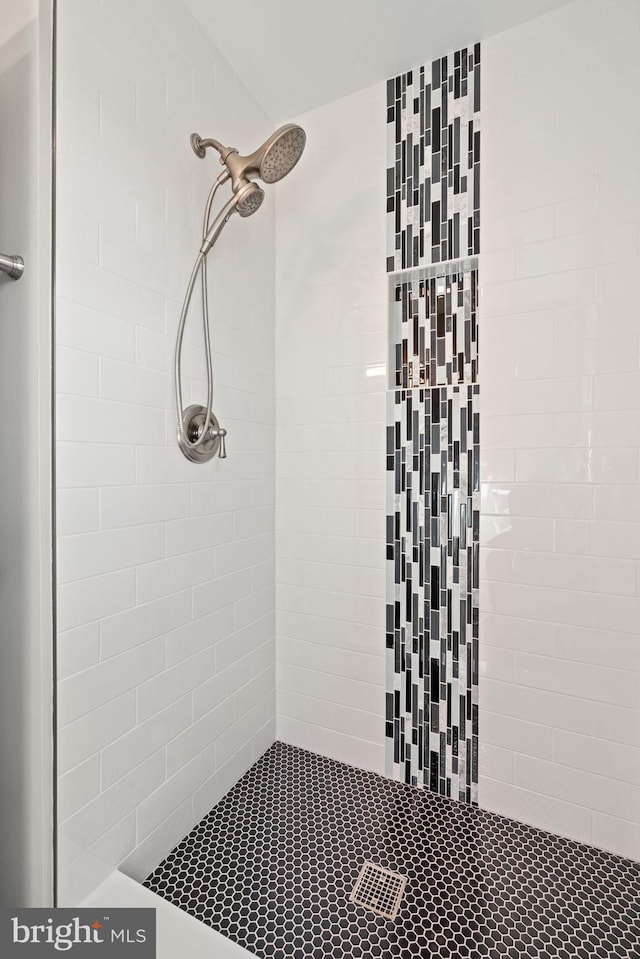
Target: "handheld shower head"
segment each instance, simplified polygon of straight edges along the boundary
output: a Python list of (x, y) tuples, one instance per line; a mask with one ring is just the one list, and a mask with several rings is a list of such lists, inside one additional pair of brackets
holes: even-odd
[(243, 184), (236, 195), (236, 209), (240, 216), (244, 218), (250, 216), (258, 210), (262, 204), (265, 194), (261, 187), (253, 181), (248, 181)]
[(223, 146), (219, 141), (212, 139), (202, 139), (196, 133), (191, 136), (192, 147), (197, 156), (204, 157), (207, 147), (214, 147), (220, 153), (220, 162), (225, 165), (231, 177), (233, 190), (236, 194), (242, 186), (246, 184), (249, 174), (255, 175), (267, 183), (274, 183), (286, 176), (299, 160), (306, 143), (306, 133), (298, 124), (286, 124), (274, 132), (258, 149), (248, 156), (241, 156), (235, 148)]
[(208, 231), (203, 238), (200, 253), (206, 256), (214, 245), (227, 222), (235, 211), (243, 218), (250, 216), (258, 210), (264, 200), (264, 192), (258, 184), (248, 179), (240, 184), (238, 192), (233, 195), (219, 213)]

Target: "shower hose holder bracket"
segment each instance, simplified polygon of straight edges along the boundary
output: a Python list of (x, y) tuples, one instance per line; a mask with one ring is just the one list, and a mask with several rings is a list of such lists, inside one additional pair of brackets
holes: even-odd
[(221, 428), (217, 418), (212, 412), (210, 418), (210, 424), (207, 437), (196, 446), (191, 445), (199, 439), (206, 419), (207, 411), (205, 406), (197, 404), (189, 406), (184, 412), (182, 422), (188, 443), (185, 443), (180, 428), (177, 432), (177, 439), (179, 447), (185, 457), (193, 463), (205, 463), (217, 455), (221, 458), (226, 458), (226, 430)]

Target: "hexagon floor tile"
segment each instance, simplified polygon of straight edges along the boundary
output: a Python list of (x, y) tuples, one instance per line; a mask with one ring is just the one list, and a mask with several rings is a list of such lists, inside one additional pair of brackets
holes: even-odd
[[(599, 959), (640, 957), (640, 865), (595, 849), (278, 742), (246, 774), (145, 881), (145, 885), (258, 956), (273, 959), (343, 959), (438, 957), (442, 959)], [(389, 921), (349, 902), (349, 895), (365, 859), (407, 876), (407, 885), (397, 917)]]

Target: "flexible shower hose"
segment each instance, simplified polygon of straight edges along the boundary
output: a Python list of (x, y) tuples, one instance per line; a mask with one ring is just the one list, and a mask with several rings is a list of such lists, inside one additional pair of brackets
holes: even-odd
[[(194, 265), (186, 291), (181, 312), (177, 335), (175, 354), (175, 385), (178, 428), (183, 443), (189, 448), (197, 448), (207, 436), (211, 422), (211, 413), (213, 394), (213, 373), (209, 317), (206, 254), (200, 251)], [(207, 375), (207, 393), (206, 418), (199, 436), (193, 443), (186, 435), (183, 419), (182, 385), (181, 370), (181, 354), (186, 320), (198, 274), (201, 274), (202, 313)], [(205, 209), (203, 225), (203, 243), (209, 231), (209, 223), (213, 201), (218, 188), (227, 177), (224, 173), (213, 185), (210, 191)]]

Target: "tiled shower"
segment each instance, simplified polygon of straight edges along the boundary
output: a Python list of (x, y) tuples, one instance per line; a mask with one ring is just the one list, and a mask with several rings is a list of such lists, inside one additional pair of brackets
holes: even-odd
[[(639, 8), (635, 0), (577, 0), (494, 36), (480, 38), (292, 119), (307, 131), (307, 148), (295, 172), (269, 193), (258, 215), (230, 224), (210, 257), (216, 415), (228, 430), (228, 459), (196, 467), (180, 456), (175, 440), (172, 355), (182, 293), (199, 241), (202, 204), (215, 173), (189, 149), (190, 133), (215, 134), (249, 151), (277, 126), (180, 0), (136, 0), (58, 0), (56, 184), (56, 412), (58, 744), (58, 891), (60, 904), (77, 903), (116, 868), (162, 892), (156, 869), (200, 822), (215, 822), (240, 794), (246, 804), (276, 783), (301, 816), (295, 775), (340, 781), (346, 768), (402, 821), (402, 801), (428, 819), (447, 809), (461, 844), (480, 821), (490, 838), (509, 816), (531, 844), (559, 843), (562, 861), (596, 862), (637, 882), (640, 857), (640, 551), (640, 329), (632, 282), (640, 260)], [(187, 326), (186, 402), (201, 402), (206, 392), (201, 329)], [(268, 939), (234, 937), (259, 955), (295, 954)], [(620, 939), (630, 957), (635, 943), (632, 910)], [(387, 849), (390, 869), (403, 870), (394, 834)], [(417, 870), (414, 908), (425, 909)], [(336, 892), (336, 913), (356, 923)], [(396, 942), (389, 955), (421, 955)]]

